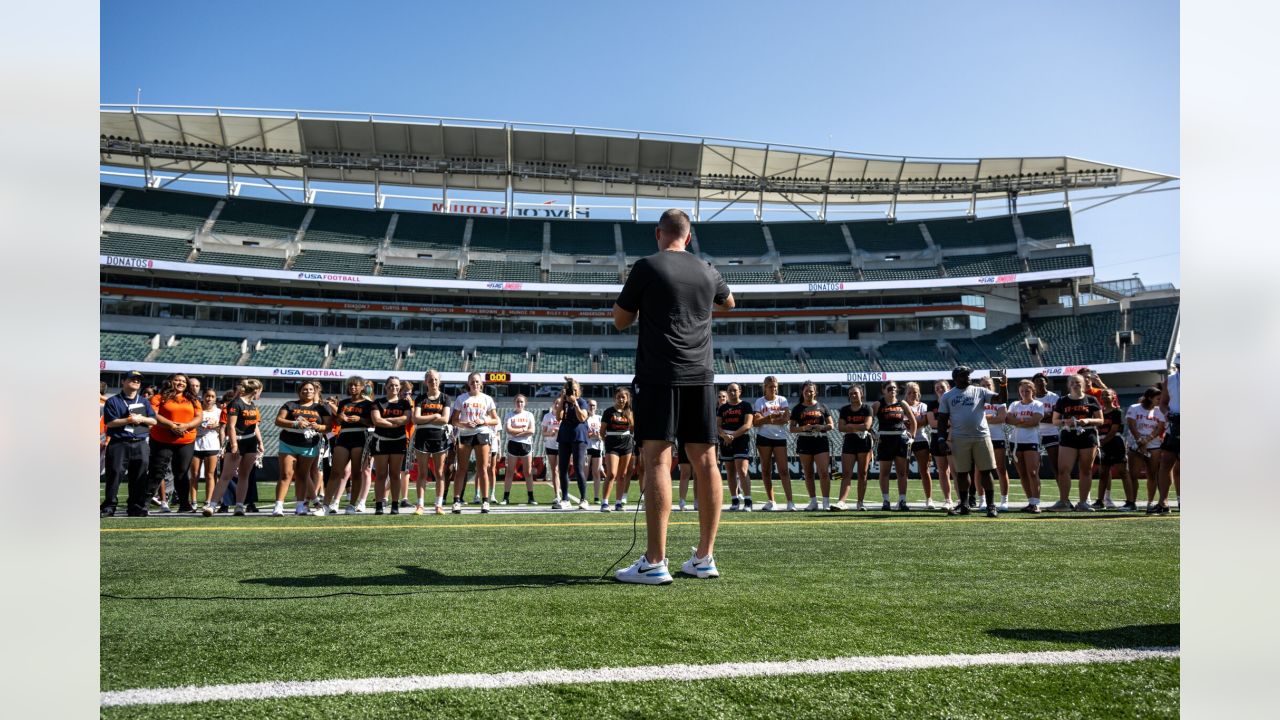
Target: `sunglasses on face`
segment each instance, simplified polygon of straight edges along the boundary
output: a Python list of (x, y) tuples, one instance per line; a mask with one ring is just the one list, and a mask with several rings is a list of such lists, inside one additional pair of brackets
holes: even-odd
[(894, 392), (898, 390), (899, 389), (895, 386), (887, 386), (885, 389), (886, 392)]

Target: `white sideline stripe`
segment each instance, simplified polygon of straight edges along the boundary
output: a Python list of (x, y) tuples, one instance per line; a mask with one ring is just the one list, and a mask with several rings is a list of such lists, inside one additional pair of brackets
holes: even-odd
[(525, 686), (657, 681), (694, 681), (720, 678), (781, 676), (984, 666), (1057, 665), (1130, 662), (1151, 659), (1178, 658), (1180, 647), (1155, 647), (1007, 653), (848, 657), (828, 659), (690, 665), (684, 664), (567, 670), (559, 669), (482, 674), (458, 674), (307, 681), (288, 681), (110, 691), (101, 693), (101, 707), (174, 704), (238, 700), (258, 700), (341, 695), (410, 692), (444, 689), (499, 689)]

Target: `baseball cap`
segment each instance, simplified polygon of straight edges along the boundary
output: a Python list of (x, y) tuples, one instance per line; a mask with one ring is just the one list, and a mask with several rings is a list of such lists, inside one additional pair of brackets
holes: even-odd
[(137, 379), (141, 380), (143, 378), (143, 374), (137, 370), (131, 370), (125, 374), (124, 379), (127, 380), (133, 379)]
[(1043, 372), (1039, 372), (1033, 375), (1033, 379), (1038, 379), (1042, 378), (1043, 379), (1048, 380), (1047, 374)]
[(961, 365), (952, 369), (951, 374), (953, 380), (963, 377), (971, 376), (972, 370), (969, 366)]

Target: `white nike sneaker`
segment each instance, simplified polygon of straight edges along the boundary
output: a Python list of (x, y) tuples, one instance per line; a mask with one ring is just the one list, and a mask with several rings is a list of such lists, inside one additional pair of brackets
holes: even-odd
[(830, 509), (832, 511), (843, 511), (848, 510), (847, 504), (843, 502), (838, 501), (831, 504)]
[(775, 503), (771, 501), (767, 501), (761, 508), (761, 512), (770, 512), (775, 510)]
[(797, 511), (797, 508), (794, 502), (788, 501), (786, 507), (786, 511), (791, 512)]
[(699, 558), (696, 553), (696, 548), (693, 548), (693, 552), (692, 556), (688, 561), (684, 562), (681, 568), (681, 573), (701, 579), (719, 578), (720, 574), (712, 556), (704, 558)]
[(805, 508), (805, 511), (814, 511), (818, 510), (819, 506), (819, 502), (817, 498), (812, 498), (808, 504)]
[(282, 517), (284, 514), (283, 507), (282, 503), (278, 502), (274, 504), (271, 514), (272, 517)]
[(295, 515), (303, 516), (307, 514), (307, 506), (305, 501), (300, 501), (295, 504)]
[(673, 578), (668, 569), (667, 560), (651, 565), (643, 555), (629, 567), (616, 571), (615, 577), (619, 582), (656, 585), (673, 583)]
[(677, 511), (682, 512), (686, 511), (686, 502), (683, 500), (679, 500)]

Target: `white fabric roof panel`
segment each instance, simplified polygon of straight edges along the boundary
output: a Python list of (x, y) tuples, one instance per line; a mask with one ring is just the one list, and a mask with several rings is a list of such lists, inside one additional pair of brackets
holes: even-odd
[(1063, 156), (961, 159), (871, 156), (848, 152), (646, 132), (427, 117), (297, 111), (196, 108), (158, 108), (103, 105), (100, 109), (103, 164), (143, 168), (149, 158), (151, 170), (224, 174), (230, 156), (234, 173), (246, 176), (391, 184), (503, 191), (509, 184), (517, 192), (629, 197), (682, 198), (718, 201), (760, 199), (772, 203), (825, 201), (833, 205), (890, 202), (919, 202), (1004, 197), (1013, 182), (1021, 194), (1177, 180), (1174, 176)]

